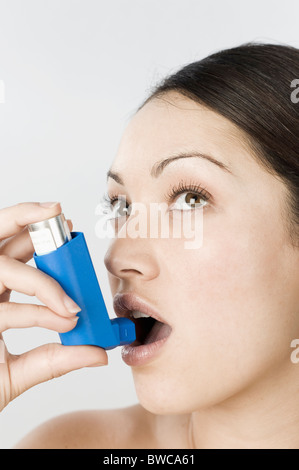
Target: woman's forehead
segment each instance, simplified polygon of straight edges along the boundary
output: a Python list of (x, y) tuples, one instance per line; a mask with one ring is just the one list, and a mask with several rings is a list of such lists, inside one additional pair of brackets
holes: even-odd
[(167, 96), (151, 100), (135, 114), (128, 124), (122, 136), (114, 162), (124, 171), (128, 162), (135, 162), (141, 167), (155, 164), (163, 159), (178, 153), (197, 152), (214, 155), (218, 159), (228, 166), (237, 166), (241, 158), (243, 167), (246, 159), (250, 159), (250, 154), (244, 133), (226, 118), (194, 101), (177, 93), (171, 94), (167, 92)]

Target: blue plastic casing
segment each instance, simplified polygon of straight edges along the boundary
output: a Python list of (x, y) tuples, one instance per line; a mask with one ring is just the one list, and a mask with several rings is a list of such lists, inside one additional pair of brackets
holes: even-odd
[(57, 249), (47, 254), (37, 256), (34, 252), (34, 258), (37, 268), (44, 272), (53, 278), (61, 285), (64, 290), (79, 306), (82, 310), (77, 314), (79, 317), (76, 327), (72, 330), (68, 332), (59, 334), (62, 345), (94, 345), (99, 346), (105, 349), (111, 349), (123, 345), (132, 343), (136, 338), (134, 322), (126, 318), (117, 318), (110, 320), (85, 239), (83, 232), (71, 232), (72, 239)]

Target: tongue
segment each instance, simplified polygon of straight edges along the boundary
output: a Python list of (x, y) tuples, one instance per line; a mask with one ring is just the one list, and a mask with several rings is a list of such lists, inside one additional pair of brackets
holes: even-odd
[(160, 340), (169, 336), (170, 332), (171, 332), (171, 328), (169, 325), (156, 321), (146, 337), (143, 342), (143, 344), (149, 344)]

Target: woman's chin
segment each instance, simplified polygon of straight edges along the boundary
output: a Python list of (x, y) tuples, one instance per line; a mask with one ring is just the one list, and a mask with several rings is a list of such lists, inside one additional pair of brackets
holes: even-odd
[(135, 378), (135, 387), (138, 400), (142, 407), (152, 414), (159, 415), (184, 414), (185, 413), (192, 412), (188, 404), (188, 397), (186, 394), (186, 390), (182, 389), (182, 394), (176, 394), (174, 386), (170, 384), (165, 387), (166, 383), (162, 388), (160, 380), (152, 380), (151, 383), (142, 381)]

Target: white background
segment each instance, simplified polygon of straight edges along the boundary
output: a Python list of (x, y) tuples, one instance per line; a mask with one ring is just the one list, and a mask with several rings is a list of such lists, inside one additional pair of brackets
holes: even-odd
[[(287, 44), (299, 47), (299, 5), (297, 0), (239, 1), (159, 0), (0, 0), (0, 79), (5, 83), (5, 103), (0, 104), (0, 184), (0, 208), (24, 201), (60, 201), (66, 216), (74, 221), (74, 229), (85, 233), (110, 316), (114, 317), (111, 296), (103, 260), (108, 241), (98, 239), (95, 234), (96, 215), (95, 209), (105, 189), (107, 171), (113, 160), (123, 131), (131, 116), (155, 83), (165, 75), (192, 61), (198, 60), (213, 52), (252, 40)], [(11, 403), (0, 415), (0, 448), (10, 448), (31, 429), (49, 418), (72, 410), (118, 408), (134, 404), (137, 400), (130, 369), (121, 361), (119, 348), (109, 352), (109, 367), (83, 369), (33, 388)], [(44, 343), (58, 340), (58, 334), (39, 328), (7, 331), (5, 337), (10, 352), (20, 353)], [(12, 300), (27, 302), (32, 300), (24, 295), (13, 293)]]

